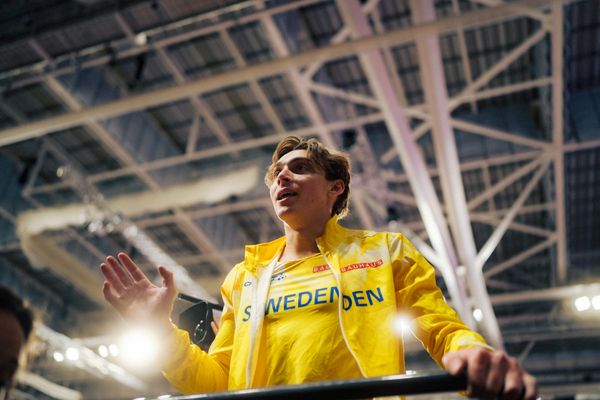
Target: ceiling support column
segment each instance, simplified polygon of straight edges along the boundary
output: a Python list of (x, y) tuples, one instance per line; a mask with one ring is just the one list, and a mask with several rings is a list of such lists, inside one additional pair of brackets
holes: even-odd
[[(443, 276), (457, 311), (466, 323), (473, 326), (473, 319), (465, 288), (456, 275), (457, 260), (448, 228), (445, 222), (444, 216), (426, 165), (415, 139), (411, 132), (407, 118), (398, 96), (394, 91), (394, 85), (390, 78), (381, 52), (377, 49), (370, 49), (360, 53), (360, 60), (374, 93), (381, 103), (381, 109), (385, 117), (387, 127), (395, 147), (406, 171), (422, 218), (433, 247), (438, 255), (440, 270)], [(344, 21), (349, 28), (355, 39), (372, 35), (372, 31), (358, 0), (338, 0), (337, 4)]]

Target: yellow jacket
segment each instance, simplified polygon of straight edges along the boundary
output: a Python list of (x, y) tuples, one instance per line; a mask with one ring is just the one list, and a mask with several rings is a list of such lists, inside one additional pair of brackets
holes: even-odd
[[(345, 229), (337, 223), (337, 217), (332, 217), (326, 226), (325, 232), (316, 242), (337, 282), (339, 291), (339, 322), (344, 339), (363, 376), (370, 377), (404, 372), (404, 354), (402, 341), (392, 331), (393, 321), (399, 310), (413, 317), (413, 332), (439, 366), (444, 354), (464, 348), (478, 346), (488, 347), (482, 337), (462, 323), (455, 312), (448, 306), (435, 282), (434, 269), (402, 234)], [(169, 355), (163, 367), (163, 373), (175, 388), (183, 393), (194, 393), (251, 388), (256, 364), (267, 295), (274, 265), (285, 244), (285, 237), (271, 242), (246, 247), (244, 261), (236, 265), (225, 279), (221, 291), (225, 306), (221, 319), (219, 332), (208, 353), (190, 343), (187, 332), (174, 329), (169, 339)], [(353, 301), (370, 307), (347, 307)], [(297, 343), (311, 352), (311, 343)], [(376, 301), (364, 299), (365, 294), (376, 296)], [(264, 310), (257, 313), (252, 310)]]

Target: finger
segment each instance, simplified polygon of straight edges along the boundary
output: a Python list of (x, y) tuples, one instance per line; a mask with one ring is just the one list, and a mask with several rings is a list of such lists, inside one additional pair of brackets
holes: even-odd
[(158, 271), (162, 278), (163, 286), (164, 287), (171, 292), (175, 291), (175, 285), (174, 280), (173, 273), (167, 269), (163, 266), (159, 266)]
[(118, 298), (113, 294), (111, 290), (111, 286), (109, 282), (105, 281), (103, 285), (102, 290), (105, 300), (114, 307), (118, 309)]
[(120, 252), (117, 256), (121, 262), (125, 267), (133, 279), (136, 283), (137, 281), (148, 280), (146, 276), (142, 271), (131, 259), (126, 253)]
[(216, 322), (214, 320), (212, 321), (211, 322), (211, 326), (212, 330), (215, 335), (216, 336), (218, 332), (219, 328)]
[(523, 378), (525, 386), (525, 389), (524, 400), (534, 400), (536, 399), (538, 395), (538, 391), (537, 380), (532, 376), (526, 373), (524, 375), (523, 373)]
[(453, 375), (457, 375), (465, 370), (467, 363), (466, 359), (458, 352), (452, 352), (454, 353), (449, 353), (444, 356), (442, 360), (444, 367), (449, 373)]
[(103, 274), (110, 285), (115, 291), (119, 296), (126, 292), (126, 289), (122, 282), (111, 266), (104, 263), (102, 263), (100, 267)]
[(504, 381), (509, 365), (509, 358), (505, 352), (497, 351), (492, 354), (489, 366), (485, 388), (488, 395), (495, 396), (499, 395), (503, 389)]
[(491, 353), (487, 350), (481, 349), (478, 351), (473, 352), (468, 361), (467, 369), (468, 377), (468, 388), (467, 393), (469, 397), (475, 397), (477, 398), (485, 396), (485, 386), (487, 378)]
[(123, 286), (128, 287), (133, 286), (133, 280), (131, 276), (123, 268), (115, 258), (109, 255), (106, 259), (106, 263), (112, 268), (115, 273), (119, 278)]
[(509, 359), (509, 368), (506, 375), (505, 380), (504, 390), (500, 399), (505, 400), (516, 400), (521, 399), (524, 393), (523, 377), (523, 373), (518, 364), (514, 359)]

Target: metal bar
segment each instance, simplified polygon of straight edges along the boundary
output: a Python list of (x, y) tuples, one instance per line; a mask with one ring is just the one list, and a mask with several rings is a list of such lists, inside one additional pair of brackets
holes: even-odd
[(468, 86), (449, 102), (450, 109), (453, 110), (460, 104), (459, 100), (464, 94), (473, 93), (485, 85), (499, 73), (507, 68), (511, 64), (542, 39), (545, 35), (547, 31), (542, 28), (540, 28), (526, 40), (508, 53), (493, 66), (476, 79), (472, 84)]
[(481, 100), (518, 92), (536, 88), (550, 85), (552, 80), (550, 77), (545, 77), (532, 80), (506, 85), (492, 88), (475, 92), (476, 93), (466, 93), (458, 95), (452, 98), (452, 101), (462, 103), (469, 101)]
[(519, 135), (507, 132), (494, 128), (487, 127), (476, 123), (456, 119), (452, 119), (451, 123), (453, 127), (459, 129), (494, 139), (509, 142), (534, 148), (534, 149), (549, 150), (553, 144), (540, 140), (529, 138)]
[(522, 303), (544, 301), (551, 301), (575, 298), (584, 295), (597, 295), (600, 291), (600, 284), (597, 283), (593, 284), (582, 284), (537, 290), (530, 290), (519, 292), (492, 295), (491, 300), (494, 305), (502, 305), (518, 303)]
[[(464, 74), (467, 87), (473, 83), (473, 77), (466, 42), (464, 29), (459, 29), (457, 32), (457, 38), (459, 46), (460, 55)], [(458, 0), (452, 0), (452, 8), (455, 15), (459, 15), (461, 14)], [(475, 100), (471, 99), (470, 103), (472, 112), (476, 114), (478, 109), (477, 108), (477, 104)]]
[(232, 391), (188, 396), (172, 397), (173, 400), (287, 400), (303, 400), (307, 399), (318, 400), (344, 400), (359, 399), (395, 395), (409, 395), (429, 393), (455, 392), (466, 389), (467, 381), (465, 376), (452, 376), (445, 372), (412, 375), (394, 375), (371, 378), (347, 380), (327, 381), (297, 385), (293, 385)]
[(585, 150), (595, 149), (600, 147), (600, 140), (596, 139), (598, 140), (589, 140), (584, 142), (564, 144), (564, 151), (567, 152), (573, 152)]
[[(492, 166), (494, 166), (530, 160), (540, 156), (542, 152), (536, 151), (528, 151), (530, 152), (525, 152), (513, 154), (503, 155), (471, 161), (466, 161), (460, 164), (461, 172), (469, 171), (479, 169), (486, 169)], [(399, 175), (394, 174), (393, 171), (385, 170), (383, 172), (387, 180), (391, 182), (395, 182), (399, 183), (408, 182), (408, 178), (405, 174)], [(428, 173), (432, 176), (436, 176), (440, 174), (436, 168), (428, 168)]]
[[(193, 161), (198, 160), (206, 159), (243, 150), (251, 149), (275, 144), (288, 135), (305, 136), (314, 135), (316, 128), (311, 126), (285, 132), (281, 132), (263, 137), (250, 139), (194, 152), (195, 153), (166, 158), (140, 164), (136, 166), (146, 171), (151, 171), (183, 164)], [(382, 121), (383, 114), (378, 113), (364, 116), (353, 119), (338, 121), (323, 125), (328, 131), (345, 129), (355, 127), (359, 125)], [(125, 167), (102, 173), (91, 175), (87, 177), (90, 182), (95, 183), (136, 173), (136, 169), (132, 166)], [(67, 187), (63, 182), (54, 184), (40, 185), (33, 189), (31, 193), (39, 193), (52, 191)]]
[[(57, 76), (74, 72), (80, 69), (103, 65), (113, 61), (131, 57), (151, 51), (156, 47), (164, 48), (224, 29), (255, 21), (265, 14), (272, 15), (282, 13), (308, 5), (317, 3), (323, 0), (298, 0), (294, 2), (269, 8), (258, 13), (249, 14), (241, 17), (196, 29), (190, 27), (202, 21), (213, 20), (218, 20), (222, 14), (226, 14), (236, 10), (240, 11), (240, 3), (218, 8), (214, 10), (146, 30), (136, 32), (146, 35), (150, 44), (140, 45), (123, 49), (123, 42), (122, 38), (66, 53), (55, 58), (52, 64), (45, 60), (27, 65), (18, 67), (8, 71), (0, 72), (0, 80), (11, 79), (16, 87), (21, 87), (43, 79), (46, 74)], [(248, 7), (263, 3), (263, 0), (252, 0), (245, 2)], [(115, 54), (106, 55), (107, 47), (113, 49)], [(25, 78), (17, 81), (16, 77), (22, 75), (29, 75)], [(68, 65), (63, 67), (56, 66), (67, 61)], [(42, 75), (28, 76), (42, 71)], [(74, 60), (79, 62), (70, 62)]]
[(552, 141), (555, 152), (554, 159), (554, 179), (556, 202), (556, 218), (555, 218), (557, 237), (556, 267), (557, 279), (559, 283), (564, 283), (567, 278), (567, 250), (565, 185), (564, 145), (564, 117), (563, 102), (564, 90), (563, 57), (564, 36), (563, 5), (553, 3), (552, 8), (552, 78), (553, 82), (552, 89)]
[[(450, 111), (453, 111), (458, 105), (469, 101), (473, 103), (477, 100), (492, 98), (512, 93), (550, 85), (553, 80), (549, 77), (523, 82), (517, 83), (480, 91), (473, 93), (463, 93), (452, 98), (451, 103)], [(513, 141), (518, 141), (518, 144), (524, 144), (528, 146), (540, 147), (542, 143), (549, 144), (544, 142), (530, 142), (531, 139), (475, 124), (470, 122), (453, 119), (453, 124), (461, 124), (464, 126), (470, 126), (482, 135), (492, 137), (501, 140)], [(415, 138), (419, 138), (432, 126), (426, 122), (417, 128), (414, 132)], [(390, 162), (397, 154), (394, 148), (390, 148), (382, 157), (382, 161), (386, 163)], [(423, 105), (415, 105), (406, 109), (409, 116), (409, 110), (416, 110)]]
[(537, 253), (553, 245), (556, 241), (556, 237), (551, 237), (524, 251), (512, 257), (511, 258), (493, 266), (484, 272), (484, 276), (487, 277), (493, 276), (510, 268)]
[(535, 159), (504, 177), (489, 189), (479, 194), (468, 202), (468, 210), (474, 210), (489, 198), (504, 190), (519, 179), (535, 170), (544, 160), (544, 156)]
[(313, 81), (308, 81), (307, 84), (312, 91), (333, 97), (336, 97), (353, 103), (360, 104), (375, 108), (379, 108), (380, 104), (378, 100), (372, 97), (361, 94), (343, 90), (321, 83)]
[[(260, 105), (263, 111), (274, 127), (274, 130), (282, 132), (286, 130), (281, 119), (268, 99), (261, 86), (257, 82), (256, 80), (249, 80), (247, 83)], [(245, 67), (247, 63), (242, 54), (226, 29), (219, 32), (221, 39), (225, 45), (225, 47), (232, 56), (235, 61), (237, 67)]]
[[(555, 236), (556, 232), (545, 229), (529, 225), (513, 222), (508, 225), (508, 229), (515, 231), (521, 232), (538, 236), (546, 237), (546, 238)], [(490, 215), (483, 213), (471, 213), (470, 215), (472, 221), (480, 222), (492, 225), (493, 226), (499, 226), (501, 222), (500, 220)]]
[[(424, 35), (418, 37), (416, 42), (422, 77), (421, 81), (423, 85), (427, 107), (433, 124), (432, 135), (437, 164), (450, 227), (452, 231), (455, 245), (458, 252), (461, 264), (465, 266), (468, 272), (466, 276), (470, 292), (473, 299), (483, 311), (483, 325), (487, 338), (493, 346), (499, 349), (503, 349), (502, 337), (485, 286), (481, 271), (476, 268), (475, 261), (477, 251), (469, 217), (454, 134), (450, 121), (451, 117), (448, 108), (448, 98), (441, 54), (437, 35)], [(435, 20), (435, 10), (433, 0), (410, 0), (411, 8), (414, 22), (419, 23)], [(472, 328), (476, 324), (472, 318), (466, 321)]]
[[(479, 10), (454, 17), (449, 17), (403, 29), (396, 30), (380, 35), (364, 37), (324, 48), (320, 48), (215, 75), (208, 79), (203, 78), (196, 80), (110, 102), (79, 111), (48, 118), (20, 126), (0, 131), (0, 146), (40, 136), (57, 130), (66, 129), (89, 121), (108, 118), (149, 107), (178, 100), (233, 84), (286, 72), (293, 68), (310, 63), (316, 59), (333, 59), (384, 46), (390, 46), (413, 40), (419, 34), (431, 34), (452, 31), (459, 27), (481, 25), (494, 20), (513, 17), (519, 14), (519, 6), (524, 5), (537, 7), (549, 4), (549, 0), (523, 0), (490, 9)], [(499, 64), (488, 71), (465, 91), (474, 91), (486, 83), (484, 78), (488, 79), (513, 60), (506, 56)], [(540, 30), (524, 43), (532, 45), (533, 39), (539, 40), (546, 31)], [(567, 3), (573, 0), (550, 0), (550, 4), (554, 2)], [(517, 50), (522, 50), (521, 45)], [(513, 50), (510, 54), (517, 53)]]
[[(548, 22), (547, 16), (542, 12), (535, 10), (523, 7), (521, 10), (523, 14), (529, 16), (530, 18), (538, 20), (544, 23)], [(470, 0), (475, 3), (479, 3), (491, 7), (495, 7), (500, 6), (507, 3), (501, 0)]]
[[(551, 211), (555, 209), (555, 203), (541, 203), (539, 204), (529, 205), (525, 205), (520, 208), (517, 212), (518, 215), (527, 214), (545, 211)], [(512, 208), (505, 209), (498, 209), (492, 212), (488, 211), (487, 214), (490, 214), (494, 216), (503, 216), (511, 212)]]
[[(497, 246), (510, 224), (516, 216), (518, 211), (522, 206), (549, 166), (549, 161), (545, 161), (543, 165), (536, 172), (511, 207), (509, 211), (504, 217), (502, 221), (490, 236), (477, 255), (476, 264), (480, 270), (482, 269), (485, 263), (489, 258)], [(492, 274), (484, 274), (486, 277)]]

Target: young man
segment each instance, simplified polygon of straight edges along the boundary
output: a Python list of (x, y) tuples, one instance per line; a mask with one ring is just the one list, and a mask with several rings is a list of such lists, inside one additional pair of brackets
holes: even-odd
[(0, 287), (0, 386), (0, 399), (8, 399), (10, 390), (12, 386), (14, 377), (19, 367), (20, 356), (31, 332), (33, 324), (33, 317), (31, 312), (24, 304), (22, 300), (11, 291), (4, 287)]
[(168, 340), (170, 353), (163, 367), (164, 374), (177, 389), (185, 393), (202, 392), (308, 382), (322, 380), (379, 376), (404, 372), (403, 341), (393, 334), (392, 323), (399, 310), (413, 317), (414, 332), (437, 363), (453, 374), (465, 371), (469, 379), (468, 396), (534, 400), (537, 392), (535, 380), (521, 369), (513, 358), (490, 348), (479, 335), (464, 325), (445, 301), (435, 282), (435, 271), (402, 234), (349, 230), (338, 225), (338, 218), (347, 213), (351, 164), (346, 156), (327, 149), (315, 140), (287, 137), (279, 143), (265, 178), (275, 211), (285, 225), (285, 236), (271, 242), (246, 247), (244, 260), (231, 270), (221, 288), (225, 306), (217, 336), (208, 354), (190, 343), (187, 333), (177, 329), (168, 320), (176, 292), (171, 272), (161, 266), (158, 270), (163, 279), (163, 287), (153, 286), (126, 254), (110, 257), (100, 266), (107, 280), (104, 286), (104, 296), (125, 318), (145, 320), (151, 316)]

